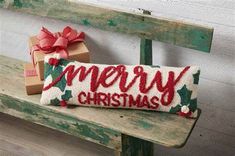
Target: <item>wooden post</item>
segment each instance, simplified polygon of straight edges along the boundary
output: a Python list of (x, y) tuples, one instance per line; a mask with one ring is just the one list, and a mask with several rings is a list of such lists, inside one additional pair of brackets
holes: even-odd
[[(152, 40), (147, 39), (143, 38), (141, 38), (140, 49), (140, 64), (148, 65), (152, 65)], [(143, 13), (146, 14), (150, 15), (151, 13), (150, 11), (144, 10), (143, 9)], [(144, 21), (144, 18), (143, 19)]]
[[(122, 134), (122, 149), (121, 156), (153, 156), (153, 146), (154, 144), (150, 142), (137, 138), (130, 136)], [(141, 38), (140, 49), (140, 64), (151, 65), (152, 65), (152, 40)], [(146, 14), (151, 14), (149, 11), (145, 10), (143, 10), (143, 13)]]
[(121, 156), (153, 156), (153, 143), (130, 136), (126, 135), (122, 135), (122, 149)]

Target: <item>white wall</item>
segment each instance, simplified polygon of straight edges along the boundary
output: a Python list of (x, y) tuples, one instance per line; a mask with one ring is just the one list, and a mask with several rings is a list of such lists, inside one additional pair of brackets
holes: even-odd
[[(155, 148), (155, 155), (175, 155), (180, 156), (195, 155), (232, 156), (235, 152), (235, 10), (235, 1), (231, 0), (148, 0), (144, 1), (138, 0), (122, 0), (118, 1), (98, 0), (82, 0), (90, 3), (137, 12), (139, 8), (151, 10), (153, 15), (186, 21), (204, 25), (214, 27), (214, 35), (211, 53), (209, 54), (196, 52), (197, 51), (165, 44), (153, 41), (154, 64), (173, 66), (200, 65), (202, 71), (199, 88), (199, 106), (202, 110), (202, 114), (188, 142), (184, 148), (180, 149), (170, 149), (156, 145)], [(139, 45), (140, 39), (134, 36), (103, 31), (66, 22), (23, 14), (0, 9), (0, 19), (1, 25), (0, 30), (1, 34), (0, 43), (0, 52), (5, 55), (28, 61), (31, 60), (28, 53), (27, 40), (30, 34), (37, 34), (41, 27), (44, 26), (53, 31), (61, 30), (64, 26), (69, 25), (86, 32), (87, 36), (86, 41), (92, 55), (92, 61), (98, 63), (117, 63), (134, 64), (138, 63), (139, 57)]]

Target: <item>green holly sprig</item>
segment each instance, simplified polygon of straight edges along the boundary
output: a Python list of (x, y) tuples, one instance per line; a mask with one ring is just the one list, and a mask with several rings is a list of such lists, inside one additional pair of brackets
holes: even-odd
[(63, 100), (60, 100), (57, 98), (51, 100), (50, 103), (53, 105), (58, 106), (62, 105), (59, 103), (62, 101), (69, 101), (70, 98), (72, 98), (72, 94), (71, 90), (66, 90), (62, 96), (61, 94), (61, 99)]
[(190, 112), (195, 112), (197, 108), (197, 98), (191, 99), (192, 91), (188, 89), (187, 88), (185, 84), (180, 90), (177, 90), (178, 93), (181, 99), (181, 100), (180, 104), (176, 105), (175, 107), (171, 107), (170, 112), (171, 113), (172, 113), (176, 114), (181, 112), (181, 108), (184, 106), (187, 106), (189, 108)]

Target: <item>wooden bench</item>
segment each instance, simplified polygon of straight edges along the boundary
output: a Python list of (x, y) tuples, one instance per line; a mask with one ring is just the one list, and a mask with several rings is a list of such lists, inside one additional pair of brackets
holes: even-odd
[[(75, 107), (63, 108), (51, 106), (43, 106), (39, 104), (40, 95), (27, 96), (25, 92), (23, 73), (22, 61), (17, 60), (0, 55), (0, 112), (4, 113), (61, 131), (110, 148), (115, 150), (117, 155), (128, 156), (153, 156), (153, 145), (158, 144), (169, 147), (180, 147), (184, 146), (192, 131), (197, 119), (187, 119), (179, 116), (166, 113), (131, 110), (120, 110), (80, 107)], [(159, 18), (148, 15), (137, 14), (103, 8), (90, 5), (73, 3), (64, 0), (30, 1), (24, 0), (10, 1), (0, 1), (0, 7), (6, 8), (12, 10), (20, 11), (37, 15), (55, 18), (106, 30), (138, 35), (141, 39), (140, 48), (140, 64), (152, 64), (152, 40), (155, 40), (193, 49), (206, 52), (210, 51), (213, 29), (191, 24)], [(147, 11), (143, 12), (147, 14), (151, 13)]]

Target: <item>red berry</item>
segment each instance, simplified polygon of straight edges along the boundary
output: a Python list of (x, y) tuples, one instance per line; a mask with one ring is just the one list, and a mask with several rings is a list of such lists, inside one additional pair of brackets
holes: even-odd
[(67, 106), (67, 102), (63, 100), (61, 101), (60, 102), (60, 106), (62, 107), (66, 107)]
[(54, 58), (50, 58), (48, 62), (51, 66), (52, 65), (57, 66), (59, 62), (59, 60)]

